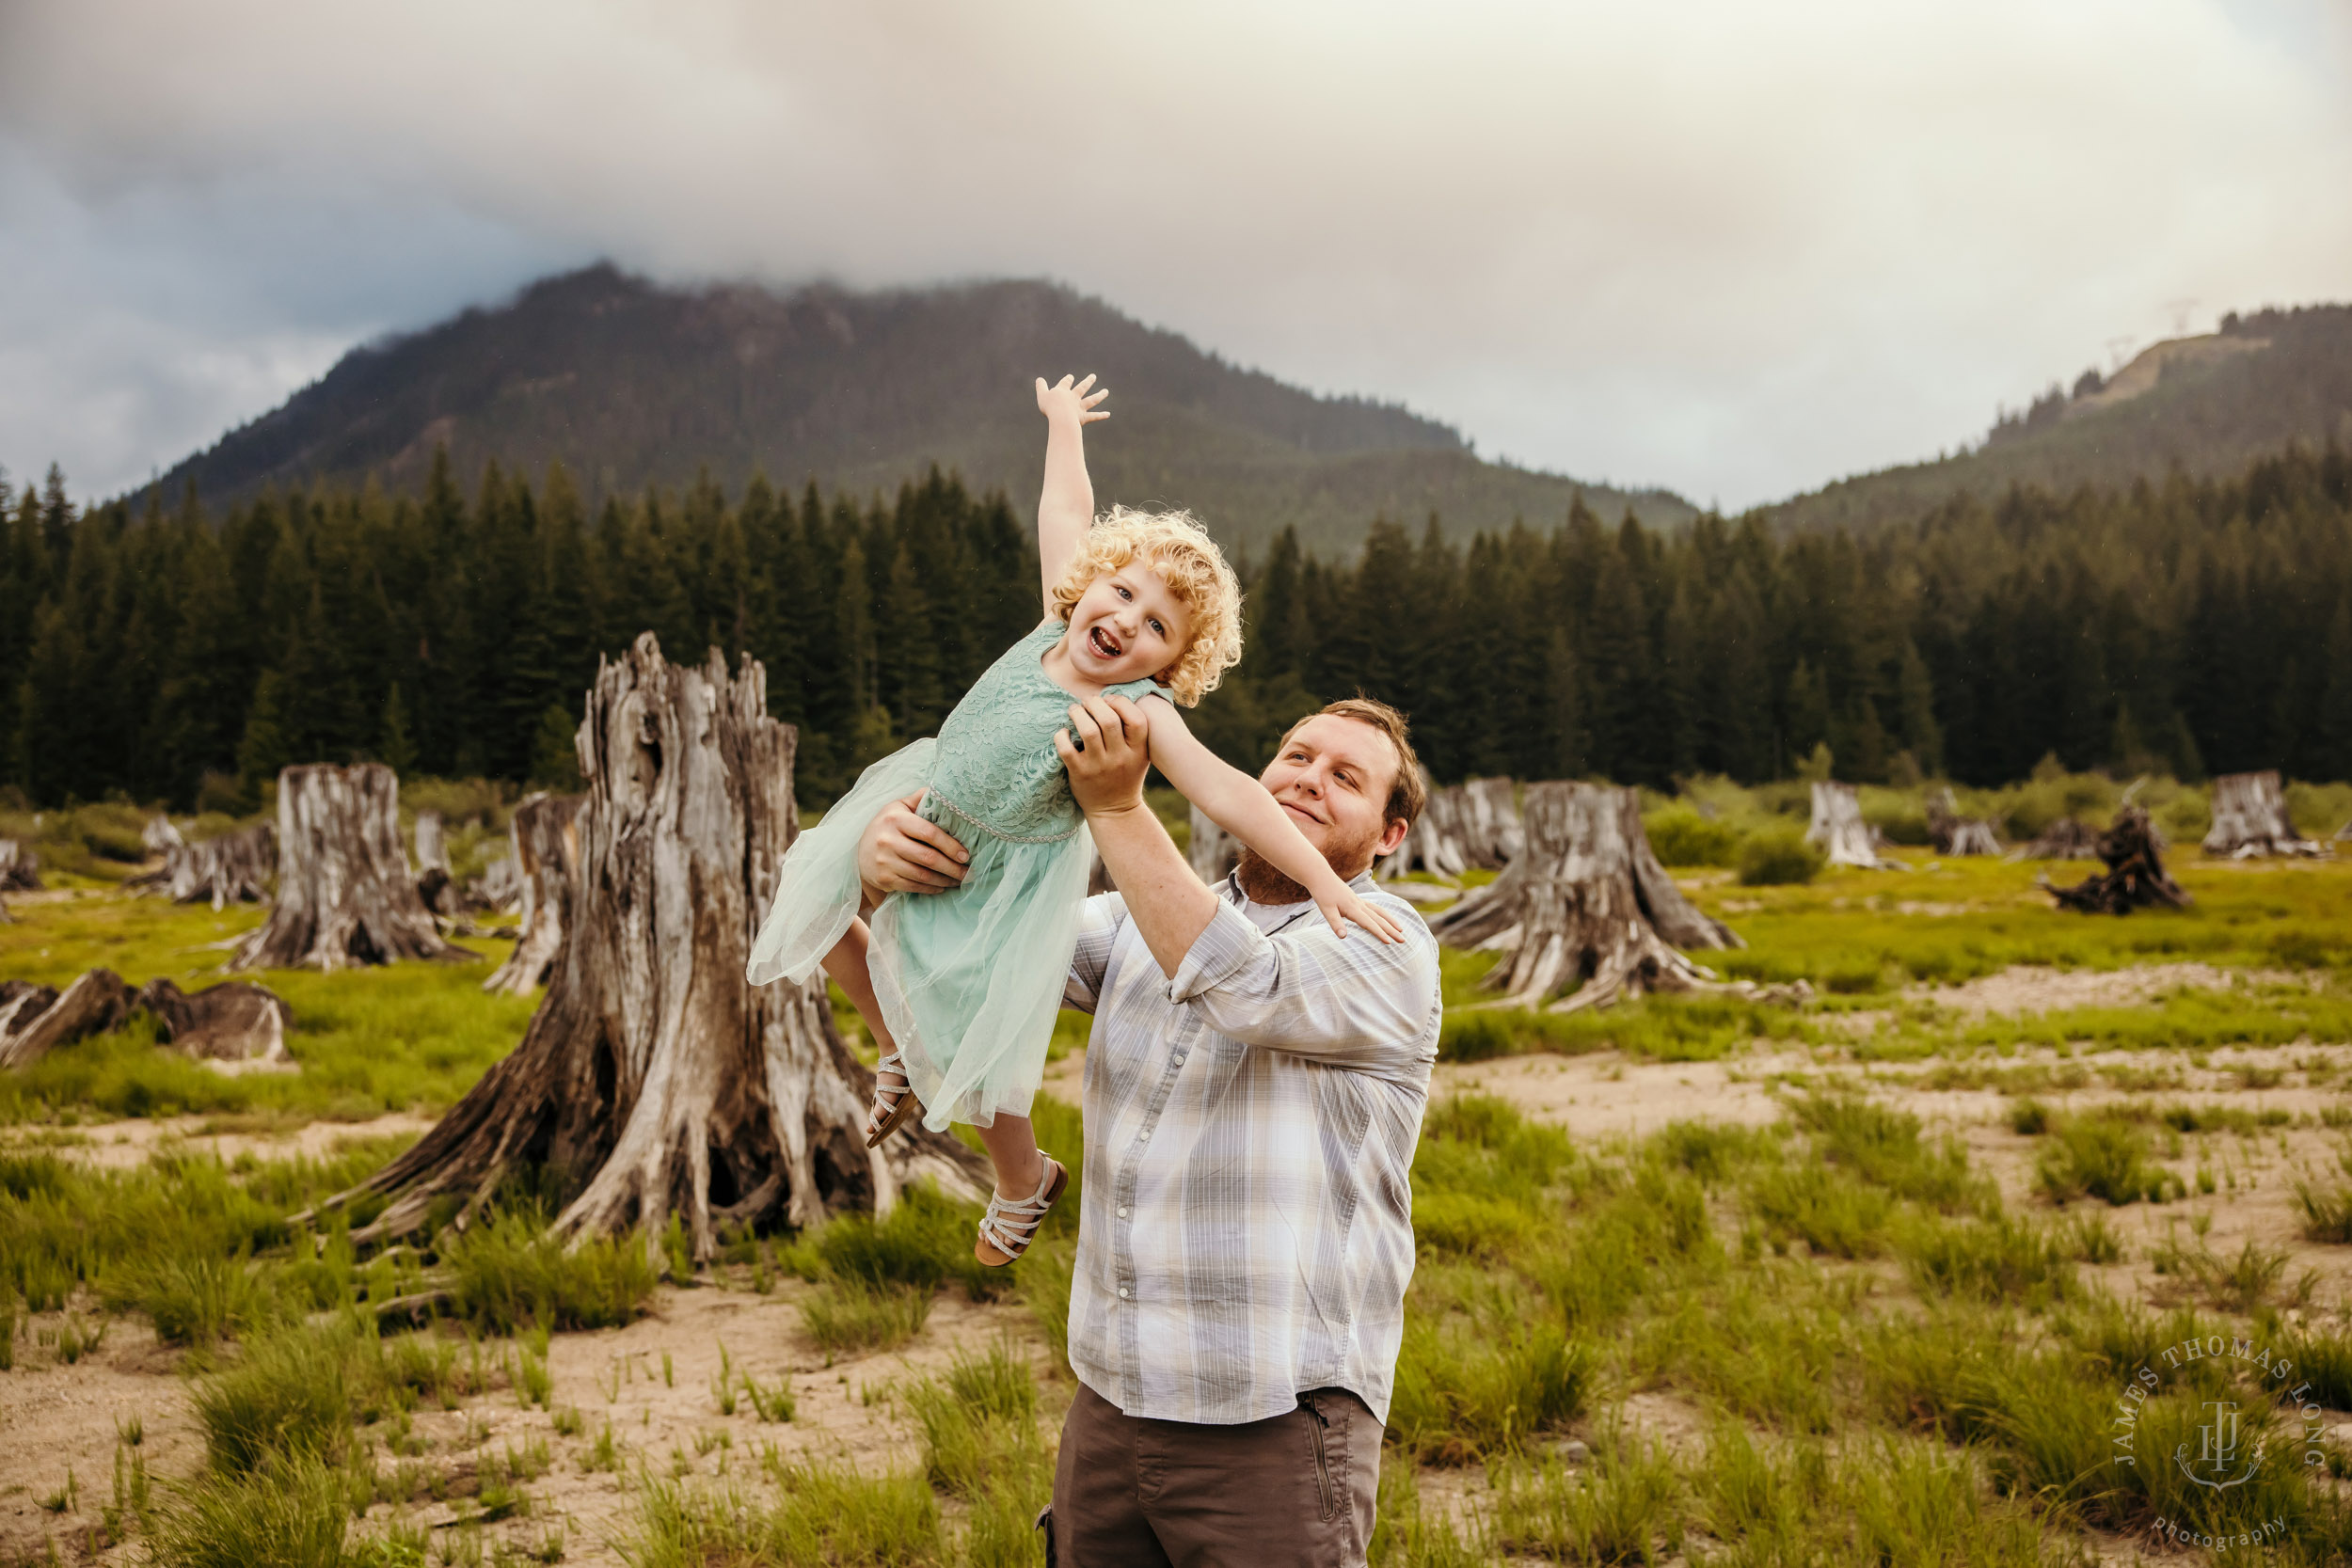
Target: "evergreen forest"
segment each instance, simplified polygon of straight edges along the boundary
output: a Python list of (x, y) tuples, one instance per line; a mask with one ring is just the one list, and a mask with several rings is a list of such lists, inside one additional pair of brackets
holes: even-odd
[[(2052, 753), (2066, 767), (2180, 776), (2271, 767), (2303, 778), (2352, 778), (2352, 454), (2296, 447), (2227, 478), (1952, 499), (1915, 520), (1857, 536), (1708, 515), (1667, 533), (1573, 506), (1565, 517), (1456, 542), (1438, 526), (1378, 521), (1349, 559), (1319, 559), (1288, 532), (1241, 566), (1249, 596), (1248, 655), (1193, 721), (1220, 752), (1254, 768), (1288, 721), (1319, 702), (1361, 689), (1406, 708), (1434, 775), (1586, 776), (1661, 786), (1699, 772), (1756, 782), (1822, 765), (1855, 782), (2009, 782)], [(935, 727), (961, 692), (1039, 613), (1033, 537), (1010, 502), (933, 470), (887, 496), (781, 492), (756, 477), (735, 497), (710, 482), (590, 505), (561, 465), (535, 483), (491, 464), (467, 487), (442, 456), (413, 499), (373, 486), (271, 494), (213, 515), (193, 491), (77, 508), (54, 467), (43, 485), (0, 485), (0, 784), (40, 806), (110, 798), (246, 811), (287, 762), (376, 758), (403, 771), (571, 786), (572, 731), (598, 658), (650, 629), (673, 659), (700, 662), (713, 646), (764, 662), (771, 712), (800, 727), (802, 803), (823, 805), (869, 760)]]

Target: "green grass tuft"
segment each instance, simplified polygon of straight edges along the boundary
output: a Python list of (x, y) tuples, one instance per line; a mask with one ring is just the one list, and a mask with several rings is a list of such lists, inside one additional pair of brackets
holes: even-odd
[(454, 1311), (488, 1334), (511, 1334), (534, 1324), (562, 1331), (622, 1326), (643, 1314), (657, 1284), (657, 1275), (641, 1237), (591, 1237), (571, 1245), (547, 1233), (544, 1214), (534, 1207), (495, 1214), (444, 1243)]

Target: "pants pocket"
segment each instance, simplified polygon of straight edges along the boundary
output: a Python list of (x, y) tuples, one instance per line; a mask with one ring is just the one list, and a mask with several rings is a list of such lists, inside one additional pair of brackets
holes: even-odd
[(1307, 1424), (1317, 1481), (1321, 1521), (1328, 1523), (1335, 1517), (1339, 1505), (1338, 1491), (1330, 1460), (1328, 1437), (1329, 1418), (1325, 1413), (1316, 1395), (1301, 1395), (1301, 1408), (1311, 1417)]

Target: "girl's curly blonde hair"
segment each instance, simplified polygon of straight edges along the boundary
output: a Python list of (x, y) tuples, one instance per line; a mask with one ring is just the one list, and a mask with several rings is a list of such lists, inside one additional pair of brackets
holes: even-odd
[(1050, 596), (1054, 614), (1067, 624), (1074, 605), (1097, 578), (1141, 558), (1165, 581), (1191, 617), (1191, 639), (1165, 680), (1179, 705), (1192, 706), (1219, 683), (1223, 673), (1241, 657), (1241, 590), (1234, 572), (1201, 526), (1187, 512), (1149, 513), (1116, 506), (1092, 525)]

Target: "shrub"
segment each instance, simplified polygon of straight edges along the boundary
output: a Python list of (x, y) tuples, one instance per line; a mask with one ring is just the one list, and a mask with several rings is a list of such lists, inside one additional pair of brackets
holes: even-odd
[(1707, 817), (1692, 807), (1676, 804), (1645, 817), (1644, 828), (1653, 850), (1662, 864), (1675, 867), (1736, 865), (1741, 835), (1729, 822)]
[(1811, 881), (1825, 864), (1822, 853), (1793, 830), (1773, 830), (1751, 837), (1740, 849), (1738, 864), (1739, 879), (1742, 885), (1754, 886), (1803, 884)]

